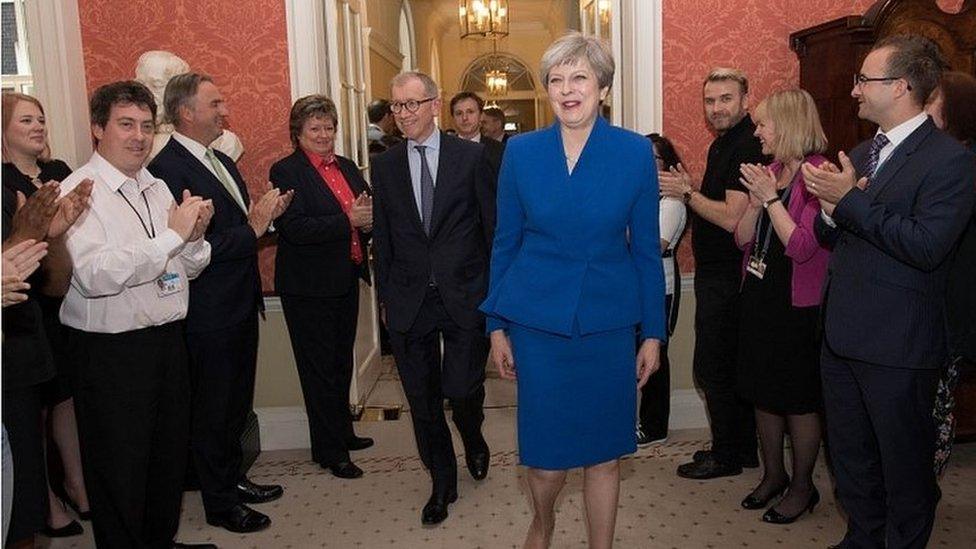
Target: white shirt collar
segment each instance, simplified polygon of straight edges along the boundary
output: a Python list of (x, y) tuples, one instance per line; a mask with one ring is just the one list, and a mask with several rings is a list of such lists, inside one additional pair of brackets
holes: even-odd
[(435, 151), (439, 150), (440, 140), (441, 142), (440, 130), (435, 127), (430, 136), (424, 141), (419, 143), (411, 139), (408, 139), (408, 150), (415, 151), (415, 146), (420, 145), (427, 147), (426, 151)]
[(884, 133), (888, 139), (890, 144), (889, 146), (894, 149), (925, 122), (928, 116), (926, 113), (922, 112), (891, 129), (887, 132), (881, 132), (880, 127), (877, 133)]
[(103, 157), (97, 151), (92, 154), (89, 164), (113, 192), (117, 191), (127, 182), (131, 181), (136, 184), (137, 190), (141, 192), (155, 184), (158, 180), (144, 167), (140, 168), (134, 179), (122, 172)]
[(173, 131), (172, 138), (182, 145), (192, 154), (202, 162), (209, 165), (209, 161), (206, 157), (206, 154), (209, 148), (197, 141), (177, 131)]

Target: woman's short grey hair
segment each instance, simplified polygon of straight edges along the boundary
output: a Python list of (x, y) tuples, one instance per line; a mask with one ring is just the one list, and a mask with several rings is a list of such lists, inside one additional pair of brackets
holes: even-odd
[(338, 127), (338, 115), (336, 107), (333, 101), (329, 98), (323, 95), (316, 94), (303, 97), (296, 100), (291, 110), (289, 118), (289, 128), (290, 136), (293, 146), (298, 147), (298, 140), (306, 121), (312, 118), (325, 118), (330, 119), (334, 126)]
[(548, 88), (548, 77), (552, 69), (558, 66), (577, 63), (584, 59), (590, 64), (596, 74), (600, 88), (609, 88), (612, 83), (615, 70), (615, 64), (609, 44), (604, 40), (591, 36), (586, 36), (576, 31), (571, 31), (558, 39), (550, 45), (541, 59), (540, 76), (543, 86)]

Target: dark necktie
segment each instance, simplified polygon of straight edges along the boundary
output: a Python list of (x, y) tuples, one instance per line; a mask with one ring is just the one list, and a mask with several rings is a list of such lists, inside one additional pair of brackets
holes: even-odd
[(884, 133), (877, 133), (873, 140), (869, 150), (868, 163), (866, 167), (866, 171), (868, 178), (867, 186), (870, 186), (878, 166), (880, 153), (883, 148), (891, 142), (889, 140)]
[(420, 155), (421, 179), (420, 177), (421, 189), (421, 215), (425, 233), (429, 236), (430, 232), (433, 207), (434, 191), (434, 184), (430, 169), (426, 159), (425, 151), (427, 147), (422, 145), (414, 146)]

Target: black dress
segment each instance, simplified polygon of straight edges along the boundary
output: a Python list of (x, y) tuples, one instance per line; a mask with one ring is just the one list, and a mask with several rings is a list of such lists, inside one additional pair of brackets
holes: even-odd
[(791, 296), (792, 260), (786, 256), (784, 246), (770, 225), (768, 213), (764, 211), (760, 219), (755, 249), (762, 250), (764, 233), (769, 233), (769, 245), (765, 256), (766, 270), (762, 279), (746, 272), (741, 288), (738, 365), (738, 390), (741, 396), (762, 410), (783, 415), (812, 413), (821, 410), (821, 386), (819, 369), (820, 341), (818, 329), (819, 307), (793, 307)]
[[(54, 406), (72, 397), (71, 384), (75, 369), (66, 350), (66, 331), (58, 318), (63, 298), (43, 295), (36, 290), (44, 284), (44, 271), (37, 271), (27, 280), (31, 285), (30, 297), (40, 306), (44, 328), (54, 360), (57, 375), (43, 387), (43, 399), (46, 406)], [(29, 198), (38, 188), (32, 180), (21, 172), (11, 163), (3, 163), (2, 168), (3, 185), (15, 192), (19, 191)], [(54, 159), (47, 161), (37, 161), (41, 170), (37, 178), (42, 182), (65, 180), (71, 173), (71, 169), (63, 161)]]
[[(29, 300), (4, 308), (2, 315), (3, 342), (2, 347), (2, 420), (10, 443), (14, 473), (13, 487), (3, 486), (4, 491), (13, 489), (13, 499), (6, 543), (16, 542), (30, 537), (43, 529), (48, 509), (47, 488), (41, 427), (42, 387), (55, 375), (53, 360), (44, 332), (41, 310), (36, 300)], [(2, 237), (5, 241), (11, 233), (13, 216), (16, 209), (16, 195), (5, 184), (2, 189)]]

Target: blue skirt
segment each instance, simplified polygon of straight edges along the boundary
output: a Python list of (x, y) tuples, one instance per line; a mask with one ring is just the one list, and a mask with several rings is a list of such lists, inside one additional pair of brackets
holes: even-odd
[(511, 341), (517, 375), (518, 399), (517, 421), (520, 462), (529, 467), (551, 470), (560, 470), (602, 463), (636, 451), (636, 383), (634, 326), (582, 336), (576, 331), (571, 338), (510, 323), (508, 331)]

